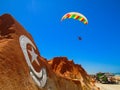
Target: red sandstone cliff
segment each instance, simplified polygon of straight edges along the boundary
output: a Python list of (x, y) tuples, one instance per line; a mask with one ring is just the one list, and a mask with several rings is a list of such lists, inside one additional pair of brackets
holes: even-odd
[(53, 59), (48, 61), (48, 62), (51, 66), (53, 71), (59, 76), (63, 77), (64, 78), (72, 80), (73, 82), (80, 83), (82, 88), (85, 88), (85, 90), (89, 90), (92, 86), (93, 88), (92, 84), (91, 79), (89, 75), (87, 73), (81, 66), (82, 65), (74, 64), (73, 60), (69, 60), (65, 57), (57, 57), (53, 58)]
[[(0, 90), (91, 90), (92, 88), (91, 84), (90, 83), (89, 77), (83, 68), (79, 65), (75, 65), (72, 61), (68, 61), (67, 58), (54, 58), (53, 61), (49, 61), (49, 65), (47, 61), (47, 60), (40, 56), (40, 54), (37, 48), (31, 35), (15, 20), (12, 16), (8, 14), (3, 14), (5, 15), (0, 16), (0, 78)], [(63, 59), (62, 61), (60, 60)]]
[(14, 20), (10, 15), (6, 14), (1, 16), (0, 17), (0, 90), (34, 90), (32, 89), (37, 90), (37, 88), (34, 83), (30, 75), (29, 74), (29, 69), (27, 65), (22, 52), (19, 43), (19, 36), (22, 34), (24, 34), (31, 38), (31, 36), (25, 31), (23, 27)]

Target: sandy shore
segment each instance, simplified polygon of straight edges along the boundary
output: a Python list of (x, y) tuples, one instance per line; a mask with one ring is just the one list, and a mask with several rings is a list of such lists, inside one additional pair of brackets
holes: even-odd
[(100, 90), (120, 90), (120, 84), (104, 84), (96, 83), (96, 86), (100, 88)]

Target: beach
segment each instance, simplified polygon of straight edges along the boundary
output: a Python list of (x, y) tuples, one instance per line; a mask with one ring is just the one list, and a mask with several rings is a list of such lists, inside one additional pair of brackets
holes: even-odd
[(106, 84), (96, 83), (96, 86), (100, 88), (100, 90), (120, 90), (120, 84)]

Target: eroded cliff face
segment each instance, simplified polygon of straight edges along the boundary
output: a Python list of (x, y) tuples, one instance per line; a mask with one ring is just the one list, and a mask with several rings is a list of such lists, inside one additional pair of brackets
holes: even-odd
[(71, 60), (67, 65), (67, 61), (61, 62), (61, 60), (56, 59), (58, 60), (49, 61), (49, 65), (45, 58), (41, 57), (36, 45), (35, 44), (33, 39), (31, 35), (15, 20), (12, 16), (8, 14), (3, 14), (5, 15), (0, 16), (0, 90), (90, 90), (92, 89), (91, 85), (89, 81), (89, 77), (83, 68), (80, 68), (82, 67), (78, 65), (74, 65), (74, 64)]
[(20, 35), (24, 35), (23, 34), (31, 38), (31, 36), (25, 31), (23, 27), (16, 22), (10, 15), (6, 14), (0, 17), (0, 78), (1, 76), (0, 83), (0, 90), (35, 90), (33, 89), (37, 90), (37, 88), (34, 83), (34, 82), (31, 77), (29, 73), (29, 68), (27, 64), (24, 56), (20, 46), (19, 39)]
[(57, 75), (67, 79), (69, 79), (76, 83), (76, 84), (80, 84), (83, 90), (85, 89), (86, 90), (90, 90), (90, 88), (93, 88), (93, 83), (92, 85), (91, 79), (89, 75), (87, 73), (81, 66), (82, 65), (74, 64), (73, 60), (68, 60), (67, 57), (56, 57), (51, 60), (47, 62), (51, 65), (52, 69), (56, 74)]

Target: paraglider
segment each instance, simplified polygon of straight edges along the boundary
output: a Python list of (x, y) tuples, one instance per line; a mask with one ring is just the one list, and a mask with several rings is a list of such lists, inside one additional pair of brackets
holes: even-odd
[(79, 35), (78, 40), (82, 40), (82, 36), (81, 38)]
[[(63, 16), (61, 19), (61, 21), (65, 20), (66, 19), (72, 19), (77, 20), (81, 22), (86, 25), (87, 23), (88, 25), (88, 20), (83, 14), (76, 12), (69, 12), (64, 15)], [(82, 40), (82, 37), (78, 36), (78, 40)]]
[(66, 13), (62, 18), (61, 21), (63, 21), (65, 19), (70, 18), (78, 20), (84, 23), (84, 24), (88, 24), (88, 21), (86, 17), (80, 13), (76, 12), (68, 12), (70, 13)]

